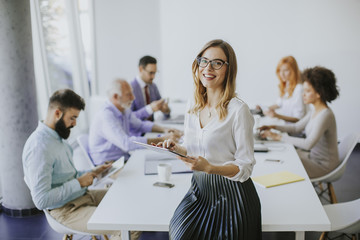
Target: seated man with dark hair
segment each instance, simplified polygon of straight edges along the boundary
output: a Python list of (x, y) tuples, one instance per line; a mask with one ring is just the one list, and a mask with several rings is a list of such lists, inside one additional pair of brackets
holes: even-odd
[(57, 91), (51, 96), (45, 121), (40, 121), (37, 128), (29, 137), (24, 147), (22, 159), (23, 161), (24, 179), (30, 190), (33, 201), (38, 209), (49, 209), (50, 213), (57, 221), (70, 228), (79, 231), (97, 234), (113, 234), (112, 239), (121, 239), (120, 232), (108, 231), (95, 231), (87, 229), (87, 223), (105, 194), (107, 190), (89, 190), (87, 189), (93, 182), (94, 177), (106, 170), (112, 165), (109, 164), (100, 166), (92, 171), (84, 172), (80, 172), (75, 169), (73, 161), (73, 151), (70, 145), (65, 141), (70, 135), (71, 128), (75, 126), (77, 118), (81, 110), (84, 110), (85, 106), (84, 100), (69, 88)]
[(131, 84), (135, 98), (131, 106), (132, 111), (134, 111), (137, 117), (143, 120), (147, 119), (153, 121), (153, 113), (157, 111), (161, 111), (166, 119), (170, 117), (170, 109), (165, 99), (162, 99), (159, 91), (156, 84), (153, 81), (155, 77), (157, 70), (157, 61), (154, 57), (148, 56), (143, 56), (139, 61), (139, 74), (131, 83)]
[[(89, 144), (90, 154), (95, 164), (101, 164), (107, 161), (116, 160), (124, 155), (127, 160), (129, 157), (129, 151), (130, 151), (142, 148), (142, 147), (132, 142), (135, 141), (145, 143), (158, 143), (170, 138), (177, 141), (177, 140), (182, 134), (182, 132), (176, 129), (166, 128), (157, 125), (150, 121), (143, 121), (136, 117), (135, 113), (131, 111), (130, 106), (134, 100), (134, 96), (130, 85), (126, 80), (118, 79), (112, 82), (110, 87), (108, 90), (108, 99), (102, 108), (95, 117), (89, 131)], [(161, 132), (166, 134), (162, 137), (150, 138), (143, 137), (138, 135), (139, 132)]]

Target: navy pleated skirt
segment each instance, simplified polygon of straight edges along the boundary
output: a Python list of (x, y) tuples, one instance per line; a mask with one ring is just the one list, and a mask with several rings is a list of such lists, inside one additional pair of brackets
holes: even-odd
[(260, 201), (252, 181), (250, 178), (244, 183), (233, 181), (219, 175), (211, 174), (207, 174), (203, 172), (194, 172), (192, 179), (192, 184), (190, 189), (175, 211), (170, 223), (169, 235), (171, 240), (186, 240), (219, 239), (223, 240), (227, 239), (242, 240), (257, 240), (262, 238), (261, 225), (261, 208)]

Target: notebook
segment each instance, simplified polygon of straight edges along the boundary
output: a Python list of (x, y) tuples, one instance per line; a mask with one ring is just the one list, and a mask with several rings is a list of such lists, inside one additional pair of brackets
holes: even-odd
[(256, 177), (252, 177), (252, 180), (256, 183), (263, 187), (268, 188), (281, 185), (295, 182), (304, 180), (304, 178), (296, 174), (292, 173), (288, 171), (281, 171), (283, 172), (279, 172), (265, 175)]

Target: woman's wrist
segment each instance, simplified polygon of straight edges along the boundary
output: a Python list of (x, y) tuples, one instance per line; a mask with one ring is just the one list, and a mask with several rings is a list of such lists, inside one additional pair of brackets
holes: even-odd
[(214, 171), (215, 166), (209, 163), (205, 168), (204, 171), (205, 172), (209, 174), (212, 174)]

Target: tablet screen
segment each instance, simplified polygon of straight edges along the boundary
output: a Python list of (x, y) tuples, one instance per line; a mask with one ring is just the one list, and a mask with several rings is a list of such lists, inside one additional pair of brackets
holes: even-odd
[(176, 155), (183, 157), (188, 157), (180, 153), (173, 151), (170, 150), (165, 148), (155, 146), (148, 144), (143, 143), (135, 141), (132, 141), (135, 143), (149, 149), (157, 152), (168, 153)]

